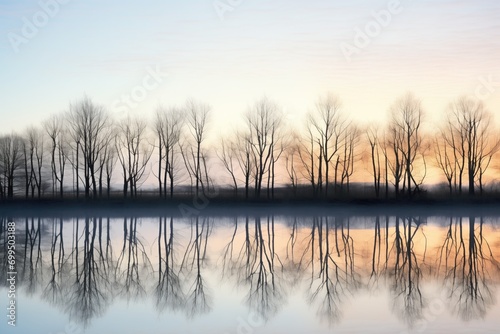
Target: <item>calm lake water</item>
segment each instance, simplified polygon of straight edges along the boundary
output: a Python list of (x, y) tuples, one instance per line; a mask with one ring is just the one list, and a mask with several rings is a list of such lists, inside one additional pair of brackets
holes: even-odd
[[(3, 312), (0, 333), (246, 333), (498, 333), (500, 326), (500, 216), (384, 216), (356, 216), (328, 214), (296, 216), (257, 214), (247, 216), (161, 217), (98, 217), (44, 218), (38, 217), (0, 218), (1, 274), (0, 296)], [(11, 222), (15, 222), (15, 273), (16, 327), (8, 325), (9, 288), (8, 233)]]

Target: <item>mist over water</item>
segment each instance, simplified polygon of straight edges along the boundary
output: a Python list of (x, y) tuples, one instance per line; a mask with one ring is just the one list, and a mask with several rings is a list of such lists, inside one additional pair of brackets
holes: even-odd
[(8, 326), (6, 320), (0, 323), (0, 330), (15, 333), (323, 333), (329, 332), (411, 333), (495, 333), (499, 327), (500, 239), (500, 216), (479, 214), (442, 216), (415, 215), (348, 215), (329, 212), (296, 216), (255, 211), (249, 215), (213, 215), (186, 217), (172, 216), (117, 217), (116, 214), (90, 217), (0, 217), (1, 299), (3, 306), (7, 297), (7, 223), (16, 222), (17, 327)]

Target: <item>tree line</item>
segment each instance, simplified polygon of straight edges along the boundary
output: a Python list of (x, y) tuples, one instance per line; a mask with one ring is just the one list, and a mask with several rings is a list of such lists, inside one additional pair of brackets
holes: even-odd
[(162, 198), (174, 198), (177, 193), (189, 193), (196, 196), (205, 195), (229, 180), (230, 195), (243, 198), (274, 199), (278, 188), (286, 187), (295, 196), (326, 198), (350, 194), (355, 183), (369, 184), (370, 195), (379, 198), (413, 198), (425, 192), (424, 182), (430, 168), (438, 168), (450, 196), (484, 194), (486, 181), (494, 182), (496, 156), (500, 148), (499, 132), (483, 102), (463, 96), (451, 102), (442, 122), (431, 131), (425, 128), (425, 116), (421, 101), (410, 92), (397, 99), (389, 108), (389, 121), (383, 126), (361, 126), (349, 118), (338, 97), (331, 93), (320, 97), (299, 127), (288, 127), (279, 106), (266, 96), (255, 102), (244, 115), (243, 125), (232, 130), (232, 134), (220, 139), (216, 145), (207, 144), (208, 126), (212, 109), (208, 104), (190, 98), (183, 106), (158, 106), (149, 121), (140, 116), (129, 116), (120, 120), (114, 119), (109, 112), (86, 96), (69, 106), (68, 111), (50, 116), (41, 125), (28, 127), (23, 133), (11, 133), (0, 137), (0, 199), (55, 197), (99, 198), (110, 197), (118, 191), (125, 197), (137, 197), (146, 182), (156, 185), (151, 192)]

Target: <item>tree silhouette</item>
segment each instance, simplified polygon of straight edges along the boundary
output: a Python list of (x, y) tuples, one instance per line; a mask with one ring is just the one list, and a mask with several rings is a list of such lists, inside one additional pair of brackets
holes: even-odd
[(195, 187), (195, 195), (199, 197), (201, 187), (201, 193), (205, 194), (205, 190), (210, 187), (210, 181), (208, 177), (206, 161), (206, 154), (202, 146), (206, 136), (206, 128), (211, 107), (203, 103), (191, 99), (186, 102), (185, 111), (188, 118), (187, 121), (189, 132), (191, 136), (192, 143), (186, 143), (184, 148), (181, 147), (181, 151), (186, 168), (192, 180), (194, 179)]
[(279, 157), (279, 154), (275, 155), (279, 139), (279, 132), (282, 121), (278, 112), (278, 106), (270, 100), (265, 97), (255, 103), (252, 109), (247, 112), (245, 120), (249, 131), (249, 139), (253, 153), (255, 173), (254, 185), (255, 193), (255, 197), (260, 198), (264, 178), (267, 174), (268, 180), (268, 198), (269, 196), (269, 187), (270, 179), (274, 180), (274, 165)]
[[(317, 182), (319, 192), (328, 198), (328, 192), (330, 180), (330, 166), (334, 157), (342, 147), (342, 141), (345, 137), (344, 134), (346, 130), (346, 121), (341, 112), (341, 104), (340, 99), (329, 92), (325, 97), (320, 98), (316, 104), (316, 111), (308, 114), (308, 123), (309, 133), (312, 139), (318, 144), (319, 148), (320, 156), (318, 165)], [(314, 150), (314, 145), (311, 143), (311, 150)], [(335, 171), (337, 171), (338, 163), (336, 165)]]
[(25, 195), (27, 199), (31, 190), (31, 197), (35, 198), (35, 189), (38, 198), (41, 198), (42, 188), (42, 173), (44, 153), (44, 137), (42, 131), (31, 126), (27, 131), (26, 138), (23, 142), (26, 187), (25, 188)]
[[(83, 181), (85, 194), (85, 198), (97, 197), (98, 193), (98, 186), (96, 178), (99, 166), (98, 162), (100, 157), (106, 146), (110, 144), (108, 139), (110, 122), (109, 116), (102, 107), (95, 104), (88, 97), (84, 97), (81, 101), (71, 105), (68, 115), (68, 122), (70, 135), (72, 139), (72, 143), (75, 154), (71, 161), (76, 173), (76, 190), (78, 196), (79, 190), (80, 170), (83, 170)], [(80, 161), (80, 152), (81, 156), (82, 161)]]
[(159, 193), (160, 197), (167, 196), (167, 189), (169, 189), (170, 198), (173, 198), (174, 186), (174, 182), (177, 172), (177, 159), (178, 147), (184, 121), (181, 110), (177, 108), (166, 108), (160, 105), (156, 110), (154, 125), (157, 138), (158, 156), (158, 172), (157, 176), (159, 187)]
[(43, 126), (50, 140), (50, 159), (51, 163), (53, 195), (55, 195), (56, 188), (59, 187), (59, 196), (63, 199), (66, 163), (68, 158), (68, 152), (67, 135), (64, 122), (64, 115), (52, 115), (44, 122)]
[[(393, 171), (396, 188), (396, 196), (399, 192), (399, 184), (402, 176), (403, 186), (403, 194), (406, 188), (407, 195), (411, 198), (415, 192), (420, 192), (420, 185), (424, 179), (418, 179), (415, 163), (418, 156), (424, 157), (421, 151), (422, 147), (422, 136), (420, 130), (423, 114), (421, 102), (410, 93), (408, 93), (393, 104), (390, 109), (391, 117), (389, 128), (390, 142), (394, 152), (394, 161), (395, 165)], [(422, 161), (425, 169), (425, 160)]]
[(460, 171), (459, 176), (459, 186), (461, 192), (462, 180), (462, 172), (465, 166), (468, 178), (468, 192), (471, 196), (475, 194), (475, 182), (479, 182), (480, 192), (483, 193), (483, 176), (489, 166), (493, 156), (500, 148), (500, 138), (493, 133), (491, 127), (491, 115), (485, 110), (482, 102), (465, 97), (461, 97), (450, 105), (450, 109), (447, 128), (450, 129), (447, 137), (447, 143), (453, 150)]
[(122, 168), (123, 184), (123, 193), (125, 198), (130, 190), (131, 197), (137, 197), (138, 186), (145, 175), (153, 150), (151, 146), (147, 144), (147, 126), (146, 122), (138, 118), (134, 119), (128, 117), (118, 125), (116, 140), (116, 150), (118, 154), (118, 159)]
[(3, 179), (0, 183), (2, 189), (0, 194), (2, 198), (6, 197), (10, 199), (14, 198), (15, 180), (18, 173), (24, 162), (22, 153), (23, 143), (22, 138), (12, 133), (11, 135), (0, 137), (0, 173)]

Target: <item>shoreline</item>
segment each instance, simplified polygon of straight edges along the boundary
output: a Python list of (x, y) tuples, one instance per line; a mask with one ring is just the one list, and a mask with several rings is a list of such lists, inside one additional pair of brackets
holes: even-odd
[(99, 216), (118, 217), (128, 216), (135, 217), (160, 216), (182, 217), (203, 216), (228, 217), (251, 215), (307, 216), (322, 215), (359, 216), (387, 215), (416, 216), (434, 216), (438, 215), (455, 216), (479, 215), (488, 216), (500, 216), (500, 201), (493, 199), (470, 200), (465, 199), (455, 200), (416, 200), (412, 201), (404, 200), (376, 200), (370, 199), (316, 201), (310, 200), (300, 200), (248, 201), (236, 199), (200, 198), (196, 200), (192, 198), (174, 199), (155, 199), (139, 198), (137, 199), (111, 199), (91, 200), (63, 199), (13, 200), (0, 202), (0, 216), (17, 217), (26, 217), (30, 216), (49, 217)]

